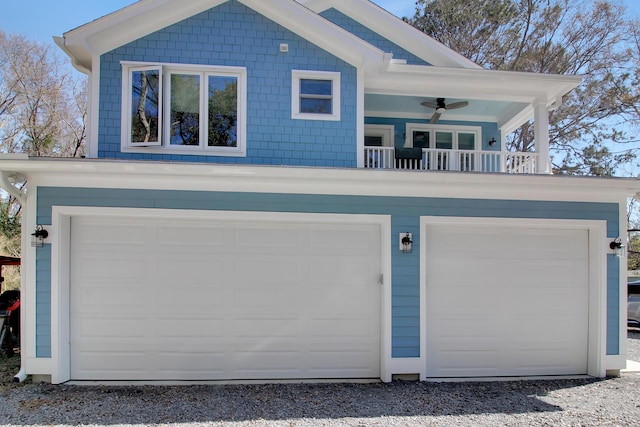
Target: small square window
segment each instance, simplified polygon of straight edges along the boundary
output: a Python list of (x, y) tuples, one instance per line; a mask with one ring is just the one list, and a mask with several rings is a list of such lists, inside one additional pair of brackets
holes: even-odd
[(296, 119), (319, 120), (340, 120), (340, 73), (330, 72), (304, 71), (293, 70), (292, 75), (292, 118)]

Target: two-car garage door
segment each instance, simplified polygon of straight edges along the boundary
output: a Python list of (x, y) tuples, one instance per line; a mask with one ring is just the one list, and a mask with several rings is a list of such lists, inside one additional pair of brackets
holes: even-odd
[(371, 224), (292, 220), (286, 222), (269, 220), (201, 220), (98, 217), (71, 217), (70, 323), (71, 380), (213, 380), (331, 378), (380, 378), (380, 225)]
[(425, 227), (426, 297), (426, 353), (427, 377), (486, 377), (587, 374), (589, 299), (589, 231), (583, 228), (531, 226), (523, 219), (515, 225), (483, 223), (472, 225), (459, 220), (454, 224), (432, 224)]

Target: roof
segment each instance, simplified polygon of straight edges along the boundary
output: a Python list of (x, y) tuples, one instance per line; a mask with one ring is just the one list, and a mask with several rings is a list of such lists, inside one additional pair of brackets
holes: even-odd
[[(54, 37), (55, 42), (71, 57), (75, 67), (89, 73), (93, 65), (93, 58), (149, 34), (222, 4), (229, 0), (148, 0), (141, 0), (129, 6), (65, 33), (63, 37)], [(384, 52), (328, 21), (308, 8), (293, 0), (235, 0), (241, 3), (338, 57), (356, 67), (380, 67), (384, 62), (386, 56)]]
[[(563, 97), (580, 83), (583, 77), (488, 70), (482, 68), (368, 0), (235, 0), (302, 37), (364, 72), (364, 91), (369, 96), (421, 97), (475, 100), (478, 110), (489, 112), (483, 116), (475, 114), (475, 120), (496, 121), (503, 134), (508, 134), (532, 118), (535, 105), (544, 104), (550, 109), (559, 106)], [(72, 30), (54, 40), (70, 56), (75, 67), (89, 75), (100, 55), (161, 29), (222, 4), (229, 0), (141, 0), (136, 3)], [(394, 60), (392, 53), (383, 51), (322, 17), (319, 13), (334, 8), (420, 58), (431, 65), (410, 65), (401, 60)], [(414, 99), (398, 99), (408, 106), (420, 107)], [(394, 103), (387, 98), (378, 104), (387, 106)], [(397, 112), (411, 113), (410, 109)]]
[(330, 9), (335, 9), (350, 17), (361, 24), (393, 42), (407, 51), (417, 56), (433, 66), (480, 69), (480, 66), (422, 32), (369, 0), (296, 0), (315, 12), (320, 13)]

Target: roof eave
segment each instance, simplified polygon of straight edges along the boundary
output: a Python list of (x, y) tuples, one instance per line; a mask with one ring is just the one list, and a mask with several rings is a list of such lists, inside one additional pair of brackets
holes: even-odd
[[(221, 4), (228, 0), (191, 0), (187, 2), (180, 0), (141, 0), (132, 5), (65, 33), (63, 43), (56, 42), (72, 59), (73, 63), (90, 70), (93, 58), (199, 13)], [(271, 0), (267, 2), (260, 0), (237, 0), (241, 3), (333, 54), (355, 67), (378, 68), (382, 66), (385, 56), (383, 52), (330, 22), (293, 0)]]
[(482, 68), (472, 61), (444, 45), (370, 1), (354, 0), (297, 0), (317, 13), (334, 8), (367, 27), (430, 64), (436, 66), (476, 69)]

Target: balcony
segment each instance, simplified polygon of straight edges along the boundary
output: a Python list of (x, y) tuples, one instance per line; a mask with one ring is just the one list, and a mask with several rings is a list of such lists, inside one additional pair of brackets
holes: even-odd
[(488, 172), (520, 174), (537, 174), (538, 153), (526, 152), (497, 152), (474, 150), (462, 150), (419, 148), (366, 147), (365, 148), (365, 168), (379, 169), (413, 170), (436, 171)]

